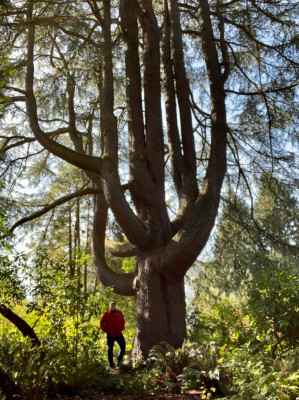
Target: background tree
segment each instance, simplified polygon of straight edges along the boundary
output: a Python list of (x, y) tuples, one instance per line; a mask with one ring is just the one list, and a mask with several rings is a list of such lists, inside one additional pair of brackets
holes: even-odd
[(298, 262), (298, 202), (295, 188), (276, 178), (269, 172), (262, 175), (258, 187), (258, 191), (253, 210), (241, 199), (234, 200), (223, 207), (212, 255), (200, 264), (198, 272), (193, 275), (194, 296), (190, 305), (188, 317), (190, 325), (190, 339), (202, 342), (214, 341), (220, 350), (219, 364), (234, 366), (229, 369), (239, 398), (255, 397), (260, 398), (278, 397), (295, 399), (298, 394), (298, 349), (299, 304), (298, 289), (299, 285)]
[[(134, 358), (144, 358), (155, 343), (167, 341), (175, 347), (180, 346), (186, 336), (184, 276), (204, 247), (215, 223), (226, 166), (226, 149), (228, 145), (228, 180), (237, 195), (241, 189), (253, 203), (255, 178), (268, 168), (273, 172), (295, 166), (293, 154), (288, 149), (293, 139), (296, 120), (296, 33), (292, 17), (296, 9), (296, 2), (288, 1), (281, 5), (271, 1), (256, 2), (234, 1), (229, 2), (201, 0), (194, 2), (136, 0), (104, 1), (87, 0), (82, 2), (52, 3), (37, 1), (21, 2), (2, 13), (2, 28), (10, 64), (14, 66), (15, 76), (4, 86), (7, 98), (5, 117), (3, 121), (2, 154), (7, 164), (2, 173), (16, 175), (16, 165), (21, 173), (39, 153), (46, 154), (47, 161), (56, 171), (57, 156), (82, 170), (90, 181), (89, 193), (94, 193), (93, 256), (99, 279), (117, 293), (136, 297), (137, 311), (137, 327), (134, 345)], [(110, 209), (128, 242), (124, 244), (124, 256), (135, 251), (137, 259), (135, 272), (120, 274), (109, 268), (105, 255), (105, 234)], [(122, 246), (108, 243), (119, 256)], [(177, 198), (168, 209), (168, 194)], [(29, 125), (34, 136), (29, 135)], [(293, 179), (287, 172), (286, 179)]]
[[(213, 257), (201, 263), (198, 277), (193, 282), (195, 295), (193, 303), (195, 314), (191, 314), (190, 321), (196, 328), (193, 333), (194, 337), (218, 340), (221, 344), (228, 343), (234, 347), (247, 342), (251, 351), (262, 351), (275, 359), (276, 352), (297, 347), (299, 338), (297, 333), (299, 322), (298, 306), (299, 302), (297, 291), (299, 275), (297, 270), (298, 256), (298, 235), (296, 227), (298, 223), (298, 202), (294, 196), (294, 188), (275, 178), (269, 173), (265, 173), (261, 178), (256, 202), (254, 204), (254, 221), (250, 216), (250, 208), (240, 200), (237, 209), (233, 202), (224, 207), (215, 241)], [(232, 344), (233, 339), (238, 343)]]

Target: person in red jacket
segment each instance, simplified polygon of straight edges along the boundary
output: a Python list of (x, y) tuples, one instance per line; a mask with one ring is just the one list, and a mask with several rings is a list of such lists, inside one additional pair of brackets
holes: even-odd
[(107, 351), (109, 367), (113, 368), (115, 367), (113, 359), (113, 349), (115, 341), (117, 342), (120, 348), (118, 355), (117, 362), (117, 366), (120, 365), (124, 356), (126, 347), (126, 343), (124, 337), (122, 333), (125, 328), (125, 322), (123, 314), (120, 310), (116, 309), (116, 304), (115, 300), (111, 300), (109, 304), (109, 310), (104, 313), (101, 317), (100, 324), (101, 329), (107, 334), (107, 343), (108, 351)]

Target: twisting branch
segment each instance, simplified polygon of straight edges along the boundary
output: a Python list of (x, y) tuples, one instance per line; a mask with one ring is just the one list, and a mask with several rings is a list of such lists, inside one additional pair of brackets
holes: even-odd
[(112, 270), (107, 264), (105, 257), (105, 235), (107, 220), (108, 206), (103, 194), (98, 194), (95, 198), (94, 223), (92, 246), (93, 260), (96, 268), (97, 274), (102, 284), (106, 286), (111, 286), (117, 294), (128, 296), (133, 296), (135, 292), (133, 286), (133, 284), (136, 273), (118, 273)]
[[(23, 139), (18, 142), (10, 144), (11, 145), (6, 144), (6, 146), (1, 149), (2, 152), (6, 152), (12, 148), (20, 146), (24, 144), (33, 142), (37, 140), (36, 137), (26, 138), (27, 137), (22, 137), (22, 138)], [(45, 133), (50, 137), (54, 137), (61, 134), (67, 133), (69, 130), (69, 128), (61, 128), (54, 131)], [(8, 140), (9, 141), (14, 139), (18, 137), (11, 137), (12, 138), (7, 138)], [(21, 136), (19, 137), (20, 139), (21, 137)]]
[(101, 15), (100, 10), (99, 8), (96, 0), (87, 0), (87, 2), (89, 5), (94, 15), (97, 19), (99, 22), (102, 27), (104, 23), (104, 20), (102, 16)]
[(28, 26), (28, 36), (27, 59), (26, 82), (26, 103), (30, 126), (35, 136), (41, 145), (55, 155), (76, 166), (85, 170), (99, 174), (101, 173), (102, 165), (102, 158), (91, 156), (81, 153), (79, 153), (71, 149), (56, 142), (47, 136), (40, 128), (37, 113), (37, 107), (36, 100), (33, 89), (34, 81), (34, 53), (35, 31), (35, 24), (33, 20), (33, 9), (34, 1), (29, 1), (26, 15)]

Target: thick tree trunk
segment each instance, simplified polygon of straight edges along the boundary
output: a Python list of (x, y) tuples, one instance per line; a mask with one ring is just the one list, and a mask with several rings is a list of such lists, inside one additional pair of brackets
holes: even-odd
[(137, 324), (132, 354), (133, 361), (145, 359), (148, 355), (151, 348), (155, 345), (162, 342), (166, 342), (176, 348), (180, 347), (186, 337), (186, 320), (184, 278), (182, 278), (177, 281), (170, 283), (157, 272), (157, 265), (160, 257), (156, 254), (144, 254), (138, 256), (138, 275), (135, 281), (136, 294)]

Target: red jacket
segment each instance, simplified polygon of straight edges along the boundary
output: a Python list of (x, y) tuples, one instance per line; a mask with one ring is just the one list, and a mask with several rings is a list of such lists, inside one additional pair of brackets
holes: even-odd
[(114, 337), (120, 336), (122, 332), (125, 328), (125, 322), (123, 314), (120, 310), (115, 310), (114, 314), (111, 310), (109, 310), (104, 313), (101, 318), (100, 322), (100, 326), (103, 331)]

